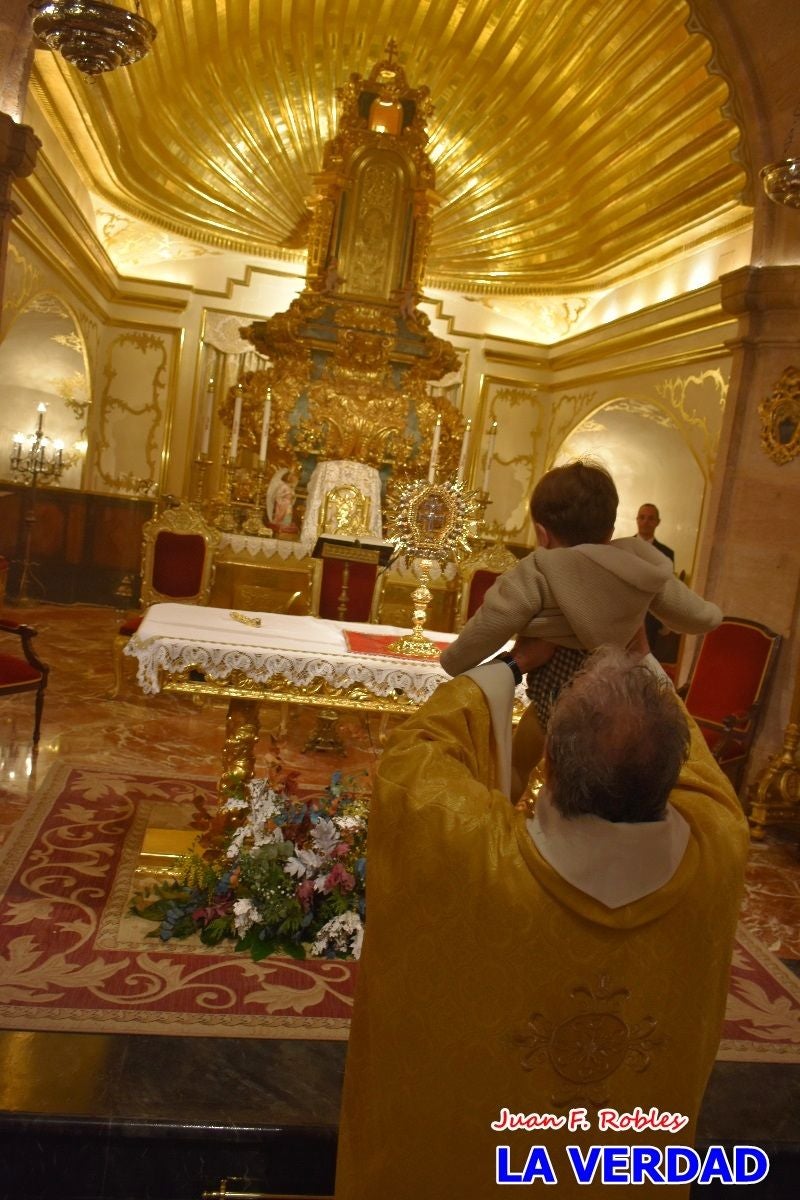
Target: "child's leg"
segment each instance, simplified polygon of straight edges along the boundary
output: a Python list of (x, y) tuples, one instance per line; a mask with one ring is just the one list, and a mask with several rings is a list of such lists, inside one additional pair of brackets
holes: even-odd
[(530, 704), (526, 709), (514, 733), (512, 744), (511, 801), (516, 804), (527, 787), (530, 775), (541, 759), (544, 747), (545, 735), (536, 713), (534, 704)]
[(558, 647), (548, 662), (529, 673), (527, 677), (527, 693), (531, 702), (519, 724), (512, 743), (512, 800), (515, 804), (527, 786), (531, 772), (541, 759), (544, 750), (545, 732), (552, 708), (561, 689), (581, 666), (586, 658), (586, 651)]

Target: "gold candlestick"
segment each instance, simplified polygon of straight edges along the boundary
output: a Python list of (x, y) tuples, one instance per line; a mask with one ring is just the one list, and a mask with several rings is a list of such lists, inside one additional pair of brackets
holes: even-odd
[(202, 453), (193, 461), (193, 474), (194, 476), (192, 492), (194, 501), (198, 506), (201, 505), (205, 497), (206, 478), (211, 462), (206, 454)]
[(220, 486), (215, 502), (214, 526), (222, 532), (233, 532), (236, 527), (236, 523), (232, 501), (232, 483), (235, 461), (227, 453), (221, 464)]

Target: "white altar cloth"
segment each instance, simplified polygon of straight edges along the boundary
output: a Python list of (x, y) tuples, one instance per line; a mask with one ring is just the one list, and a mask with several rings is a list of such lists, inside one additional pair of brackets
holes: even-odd
[[(146, 695), (160, 692), (164, 675), (179, 675), (194, 668), (215, 681), (225, 681), (234, 671), (242, 671), (250, 681), (265, 684), (276, 676), (303, 687), (321, 679), (335, 688), (359, 684), (379, 698), (401, 692), (411, 703), (422, 704), (448, 677), (436, 659), (430, 661), (398, 658), (390, 655), (349, 651), (344, 632), (350, 630), (370, 635), (400, 636), (409, 630), (388, 626), (341, 622), (312, 617), (265, 613), (244, 613), (262, 620), (258, 628), (236, 621), (227, 609), (169, 603), (150, 606), (136, 634), (129, 640), (124, 653), (138, 660), (138, 681)], [(436, 642), (451, 642), (456, 635), (436, 632), (431, 635)]]

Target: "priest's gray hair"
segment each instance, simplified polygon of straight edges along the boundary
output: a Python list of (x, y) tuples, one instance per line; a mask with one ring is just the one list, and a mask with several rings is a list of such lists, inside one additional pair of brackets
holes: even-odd
[(642, 822), (663, 819), (668, 798), (688, 754), (690, 736), (685, 715), (668, 680), (645, 666), (639, 658), (610, 645), (594, 652), (557, 699), (548, 726), (545, 753), (545, 769), (548, 792), (557, 809), (567, 818), (590, 813), (613, 822)]

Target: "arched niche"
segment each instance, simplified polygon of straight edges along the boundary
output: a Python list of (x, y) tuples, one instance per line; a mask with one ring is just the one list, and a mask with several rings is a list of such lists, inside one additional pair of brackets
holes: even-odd
[(675, 550), (676, 570), (692, 575), (708, 479), (678, 426), (667, 411), (650, 402), (620, 398), (607, 403), (582, 420), (566, 437), (556, 454), (553, 465), (561, 465), (576, 458), (590, 458), (603, 464), (614, 477), (620, 499), (615, 535), (621, 537), (637, 533), (636, 514), (641, 503), (654, 503), (662, 515), (657, 537)]
[(65, 468), (59, 480), (61, 486), (79, 488), (82, 484), (85, 460), (90, 389), (85, 343), (77, 322), (61, 299), (51, 293), (39, 293), (17, 315), (0, 346), (0, 469), (7, 478), (11, 477), (9, 462), (13, 435), (18, 432), (27, 437), (36, 430), (39, 404), (44, 403), (43, 432), (52, 441), (62, 440)]

